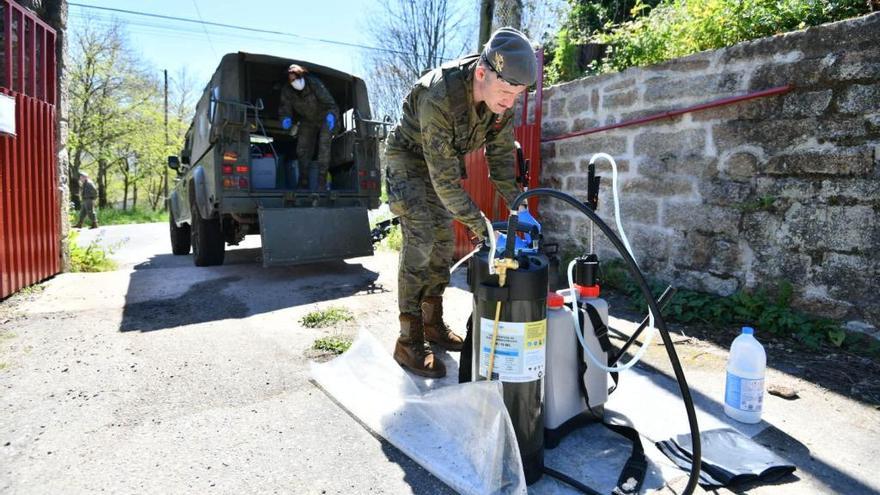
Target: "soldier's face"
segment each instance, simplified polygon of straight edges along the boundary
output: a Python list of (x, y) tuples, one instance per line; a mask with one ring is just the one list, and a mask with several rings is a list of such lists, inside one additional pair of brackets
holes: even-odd
[(516, 97), (527, 88), (524, 86), (515, 86), (508, 83), (502, 79), (493, 71), (481, 66), (477, 68), (477, 79), (483, 86), (483, 101), (492, 113), (501, 114), (513, 107)]

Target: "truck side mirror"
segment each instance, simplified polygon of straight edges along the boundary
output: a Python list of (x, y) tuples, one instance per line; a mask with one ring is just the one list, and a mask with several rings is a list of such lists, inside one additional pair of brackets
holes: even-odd
[(180, 164), (179, 160), (177, 156), (168, 156), (168, 167), (175, 170), (178, 170)]

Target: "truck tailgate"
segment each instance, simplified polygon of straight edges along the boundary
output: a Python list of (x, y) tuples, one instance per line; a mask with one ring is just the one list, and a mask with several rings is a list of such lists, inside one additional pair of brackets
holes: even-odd
[(367, 209), (362, 207), (342, 207), (338, 208), (307, 207), (303, 208), (259, 208), (259, 216), (262, 245), (263, 267), (308, 263), (319, 261), (345, 259), (373, 254)]

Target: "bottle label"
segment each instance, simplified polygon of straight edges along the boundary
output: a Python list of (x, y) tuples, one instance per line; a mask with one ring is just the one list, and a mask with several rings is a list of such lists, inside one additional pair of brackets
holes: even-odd
[(749, 412), (760, 412), (762, 409), (764, 385), (764, 379), (748, 379), (740, 377), (729, 372), (727, 373), (725, 396), (725, 403), (730, 407)]
[(483, 377), (487, 376), (490, 357), (493, 363), (492, 375), (494, 379), (498, 379), (503, 382), (530, 382), (543, 378), (546, 360), (545, 354), (546, 348), (547, 319), (531, 322), (499, 322), (493, 353), (492, 340), (494, 328), (494, 320), (481, 317), (481, 349), (479, 374)]

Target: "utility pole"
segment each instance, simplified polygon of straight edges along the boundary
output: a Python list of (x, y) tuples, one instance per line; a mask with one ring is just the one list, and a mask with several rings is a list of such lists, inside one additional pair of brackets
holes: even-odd
[(480, 53), (490, 36), (492, 31), (492, 23), (494, 16), (495, 4), (495, 0), (481, 0), (480, 7), (479, 37), (476, 51)]
[[(166, 150), (169, 145), (168, 130), (168, 79), (167, 68), (164, 71), (164, 115), (165, 137), (165, 142)], [(167, 166), (163, 167), (164, 171), (163, 186), (164, 191), (163, 212), (167, 209), (169, 174)]]

